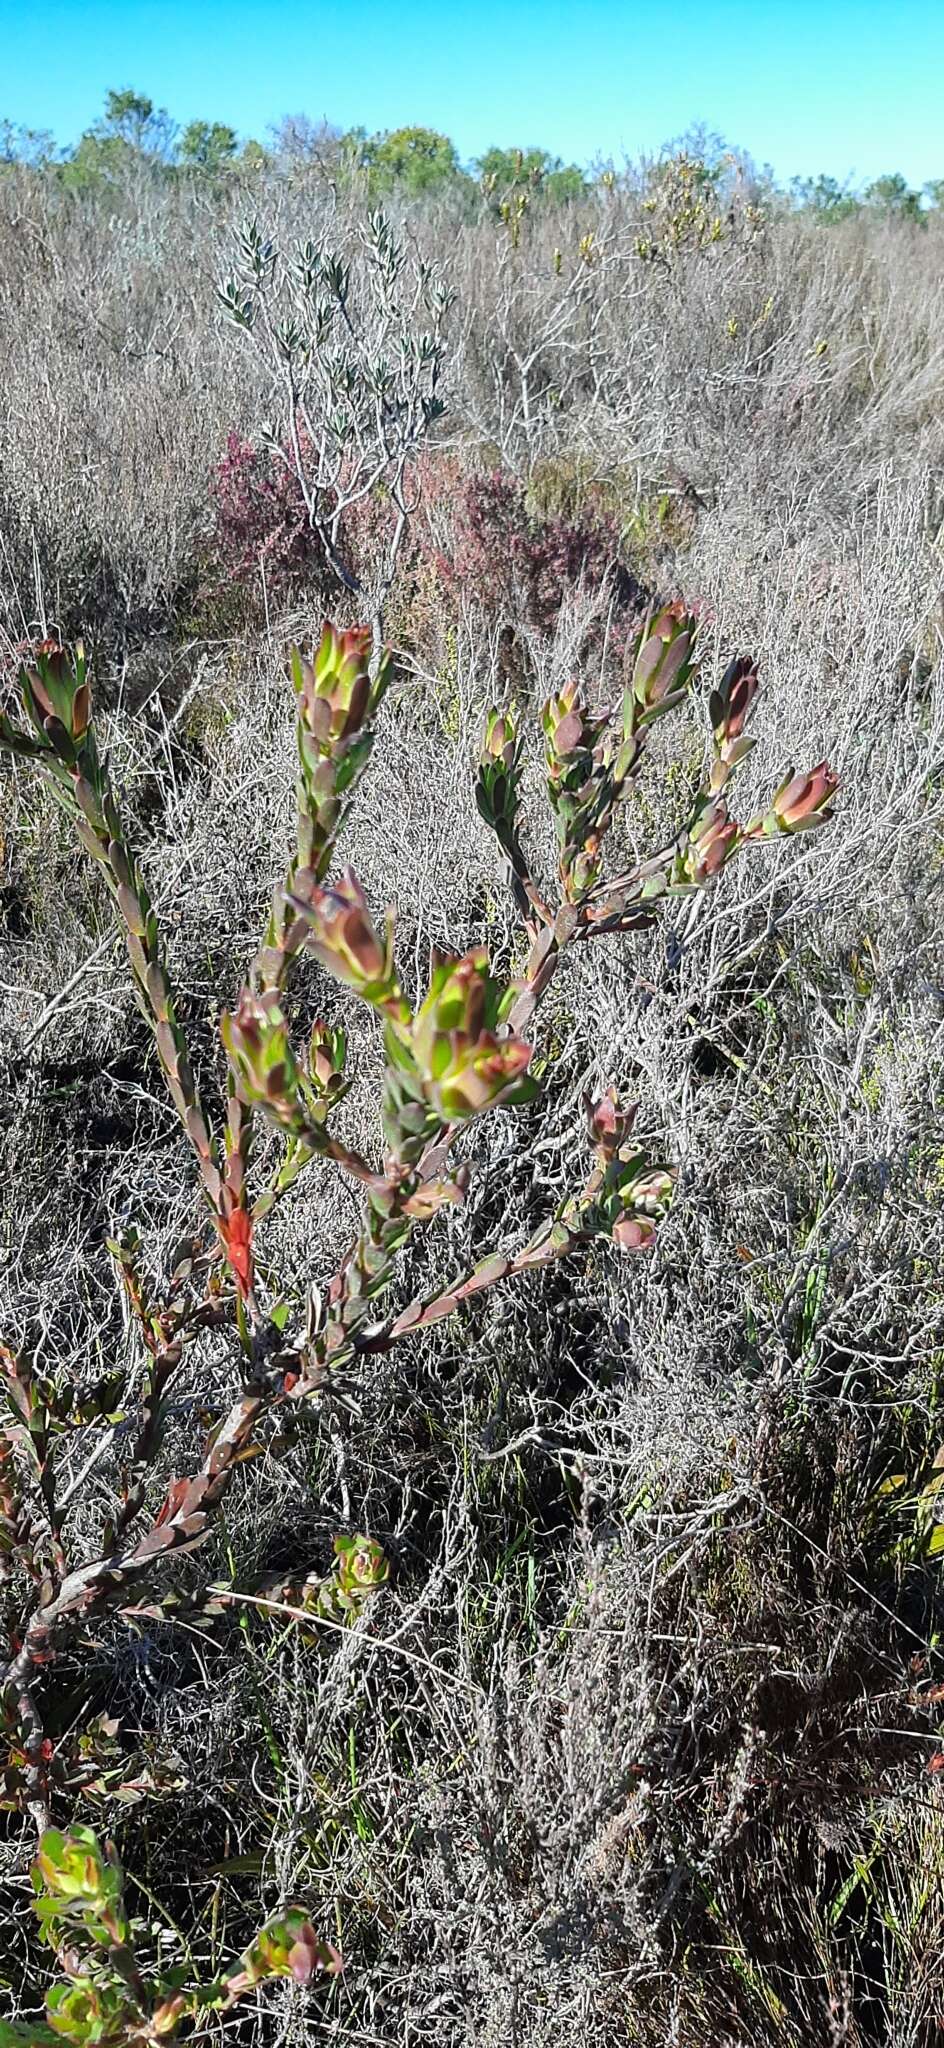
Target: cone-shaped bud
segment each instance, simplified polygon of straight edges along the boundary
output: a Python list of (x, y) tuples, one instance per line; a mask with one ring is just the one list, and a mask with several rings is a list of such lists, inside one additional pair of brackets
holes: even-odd
[(347, 1043), (346, 1034), (342, 1028), (329, 1026), (319, 1019), (313, 1024), (309, 1048), (308, 1063), (309, 1079), (317, 1094), (327, 1099), (337, 1097), (343, 1087), (343, 1077)]
[(602, 846), (600, 835), (591, 831), (577, 851), (573, 852), (568, 848), (568, 857), (566, 879), (569, 899), (574, 900), (578, 899), (599, 881), (602, 870), (601, 860)]
[(385, 655), (375, 680), (370, 679), (371, 630), (368, 626), (341, 631), (326, 620), (318, 649), (311, 661), (294, 648), (291, 655), (291, 675), (297, 697), (299, 722), (315, 741), (321, 754), (329, 754), (334, 746), (360, 732), (367, 717), (377, 708), (389, 679), (389, 657)]
[(720, 750), (727, 742), (739, 740), (744, 731), (747, 717), (759, 687), (759, 679), (753, 657), (741, 656), (731, 661), (718, 686), (709, 697), (709, 714), (716, 743)]
[(494, 707), (488, 711), (475, 792), (477, 806), (486, 823), (493, 827), (502, 825), (513, 826), (517, 806), (520, 748), (513, 708), (501, 710)]
[(290, 1977), (300, 1984), (307, 1984), (318, 1970), (336, 1974), (341, 1966), (340, 1956), (332, 1946), (319, 1938), (302, 1908), (290, 1908), (262, 1929), (244, 1953), (236, 1970), (224, 1981), (231, 1997), (278, 1977)]
[(622, 1251), (648, 1250), (654, 1242), (656, 1231), (655, 1223), (650, 1218), (627, 1215), (621, 1217), (614, 1226), (611, 1234), (613, 1240)]
[(653, 1244), (658, 1220), (663, 1214), (672, 1196), (674, 1176), (670, 1168), (649, 1166), (638, 1160), (630, 1163), (625, 1176), (619, 1176), (618, 1191), (621, 1208), (611, 1233), (614, 1242), (623, 1250), (646, 1250)]
[(300, 1076), (289, 1039), (287, 1023), (276, 990), (268, 990), (257, 996), (244, 988), (235, 1012), (223, 1014), (220, 1026), (221, 1036), (244, 1100), (264, 1106), (276, 1120), (287, 1128), (303, 1127), (305, 1121), (299, 1098)]
[(33, 1889), (63, 1903), (63, 1907), (81, 1910), (95, 1917), (121, 1903), (121, 1876), (116, 1864), (104, 1854), (92, 1829), (77, 1824), (67, 1834), (53, 1828), (47, 1829), (42, 1835), (32, 1869)]
[(644, 716), (654, 717), (669, 710), (683, 699), (696, 668), (695, 645), (697, 623), (681, 604), (675, 603), (664, 608), (656, 617), (645, 622), (636, 639), (631, 676), (624, 701), (624, 728), (631, 729), (634, 721), (633, 702)]
[(569, 757), (594, 745), (604, 722), (588, 719), (585, 701), (579, 683), (572, 679), (555, 695), (546, 702), (542, 709), (542, 724), (546, 739), (546, 758), (552, 777), (559, 776)]
[(588, 1097), (585, 1103), (590, 1134), (595, 1144), (596, 1166), (582, 1198), (575, 1204), (574, 1215), (585, 1235), (608, 1235), (624, 1250), (644, 1249), (653, 1241), (655, 1224), (671, 1197), (674, 1178), (672, 1170), (660, 1164), (654, 1165), (640, 1149), (633, 1150), (629, 1142), (637, 1105), (622, 1108), (612, 1087), (594, 1104)]
[(470, 1042), (477, 1040), (483, 1029), (495, 1029), (499, 1020), (499, 989), (490, 974), (488, 956), (484, 948), (479, 948), (458, 959), (437, 960), (433, 966), (428, 994), (417, 1011), (410, 1035), (414, 1055), (422, 1072), (434, 1072), (437, 1061), (439, 1047), (455, 1033)]
[(354, 1601), (377, 1589), (388, 1581), (390, 1574), (389, 1562), (380, 1544), (375, 1540), (363, 1535), (346, 1536), (335, 1535), (333, 1545), (336, 1559), (335, 1576), (340, 1594)]
[(304, 887), (305, 877), (300, 872), (290, 901), (309, 930), (308, 947), (328, 971), (372, 1005), (383, 1007), (398, 1004), (401, 1000), (392, 960), (392, 935), (389, 925), (384, 940), (379, 937), (370, 915), (363, 890), (350, 870), (333, 886)]
[(588, 1099), (586, 1104), (589, 1130), (602, 1164), (609, 1163), (626, 1143), (636, 1116), (638, 1105), (632, 1104), (625, 1109), (621, 1108), (616, 1090), (611, 1086), (595, 1104)]
[(702, 881), (718, 873), (737, 845), (739, 834), (738, 824), (729, 816), (723, 801), (715, 801), (706, 806), (690, 836), (692, 849), (696, 851), (695, 880)]
[(487, 955), (481, 948), (458, 960), (438, 962), (433, 969), (429, 993), (418, 1011), (409, 1034), (410, 1046), (426, 1097), (444, 1121), (460, 1121), (501, 1100), (524, 1100), (532, 1085), (524, 1081), (532, 1049), (517, 1037), (498, 1038), (503, 993), (490, 974)]
[(65, 750), (70, 757), (81, 745), (88, 730), (91, 704), (84, 647), (80, 641), (71, 652), (52, 640), (45, 640), (32, 648), (32, 661), (20, 670), (19, 683), (25, 707), (37, 731), (46, 737), (55, 751)]
[(625, 1206), (639, 1214), (655, 1218), (662, 1214), (671, 1198), (675, 1175), (669, 1167), (645, 1165), (621, 1190)]
[(719, 797), (703, 798), (697, 814), (675, 859), (672, 878), (675, 884), (700, 886), (717, 874), (741, 842), (740, 826), (729, 815), (723, 799)]
[(762, 820), (762, 830), (765, 836), (778, 832), (790, 834), (817, 828), (830, 820), (833, 801), (839, 787), (839, 779), (824, 760), (807, 773), (792, 773), (787, 776), (775, 794), (768, 812)]
[(526, 1071), (532, 1056), (532, 1048), (518, 1038), (510, 1037), (500, 1040), (486, 1031), (473, 1046), (463, 1045), (454, 1034), (448, 1063), (429, 1082), (427, 1094), (444, 1122), (456, 1122), (464, 1120), (500, 1102), (523, 1102), (533, 1094), (533, 1086), (526, 1080)]
[(512, 708), (501, 710), (494, 707), (487, 714), (482, 754), (483, 761), (493, 761), (500, 764), (508, 773), (515, 767), (518, 753), (518, 741)]

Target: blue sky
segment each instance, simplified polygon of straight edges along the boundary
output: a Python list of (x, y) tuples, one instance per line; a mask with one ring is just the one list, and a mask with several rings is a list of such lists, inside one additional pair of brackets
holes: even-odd
[(375, 130), (417, 121), (446, 131), (466, 160), (492, 143), (541, 145), (578, 162), (654, 149), (700, 120), (787, 178), (798, 170), (868, 178), (897, 168), (915, 185), (944, 172), (944, 0), (780, 0), (697, 0), (641, 1), (482, 0), (473, 8), (410, 0), (381, 5), (375, 0), (176, 0), (0, 0), (0, 117), (53, 130), (60, 142), (73, 141), (100, 109), (107, 87), (134, 85), (183, 122), (200, 115), (264, 138), (267, 123), (290, 111)]

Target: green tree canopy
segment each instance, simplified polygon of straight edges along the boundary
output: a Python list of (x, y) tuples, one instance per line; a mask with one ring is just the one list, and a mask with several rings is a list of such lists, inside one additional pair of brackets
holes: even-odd
[(807, 210), (825, 220), (838, 220), (858, 211), (860, 202), (856, 195), (833, 177), (821, 173), (816, 177), (794, 178), (791, 182), (791, 194), (794, 205), (803, 210)]
[(218, 170), (233, 162), (238, 150), (238, 138), (234, 129), (227, 124), (197, 119), (190, 122), (182, 132), (178, 146), (180, 160), (185, 166), (212, 171)]
[(175, 133), (175, 124), (165, 109), (156, 108), (151, 98), (130, 88), (107, 92), (104, 114), (90, 132), (104, 139), (118, 138), (138, 153), (167, 159), (171, 152)]
[(885, 174), (868, 185), (864, 195), (866, 203), (875, 208), (895, 215), (900, 218), (917, 219), (921, 217), (921, 202), (919, 193), (909, 188), (907, 182), (901, 173)]
[(65, 158), (62, 174), (65, 183), (80, 189), (123, 176), (138, 163), (153, 165), (169, 163), (172, 157), (176, 131), (174, 123), (166, 110), (157, 108), (149, 97), (130, 88), (108, 91), (103, 114), (83, 135), (73, 151)]
[(400, 186), (408, 195), (412, 196), (440, 189), (458, 178), (460, 171), (456, 149), (448, 137), (422, 126), (410, 126), (365, 138), (357, 133), (350, 138), (356, 144), (360, 162), (368, 170), (372, 184), (379, 190)]

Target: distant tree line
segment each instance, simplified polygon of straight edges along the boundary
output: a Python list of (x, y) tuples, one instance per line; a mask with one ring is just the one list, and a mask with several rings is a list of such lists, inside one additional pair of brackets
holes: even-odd
[(52, 133), (0, 119), (0, 165), (21, 164), (53, 173), (65, 187), (79, 190), (122, 178), (137, 165), (171, 176), (193, 175), (213, 178), (253, 170), (271, 162), (319, 162), (340, 175), (360, 173), (372, 195), (399, 189), (409, 198), (464, 185), (503, 195), (519, 185), (558, 201), (582, 195), (591, 183), (581, 170), (537, 148), (488, 150), (480, 160), (464, 167), (450, 138), (418, 124), (371, 135), (363, 127), (344, 132), (301, 115), (288, 116), (273, 128), (267, 147), (254, 138), (242, 139), (227, 122), (196, 119), (181, 127), (146, 95), (128, 88), (108, 91), (104, 111), (71, 148), (59, 148)]
[[(407, 199), (450, 193), (484, 199), (498, 211), (525, 198), (558, 205), (580, 199), (597, 184), (617, 182), (612, 166), (586, 171), (538, 147), (492, 147), (464, 166), (450, 138), (421, 124), (370, 134), (363, 127), (344, 131), (301, 114), (287, 116), (272, 127), (268, 144), (240, 136), (227, 122), (199, 118), (180, 126), (145, 94), (128, 88), (108, 91), (103, 112), (71, 147), (59, 147), (52, 133), (0, 119), (0, 169), (18, 164), (46, 172), (68, 189), (83, 191), (121, 180), (141, 167), (167, 178), (192, 177), (211, 182), (267, 166), (319, 165), (339, 180), (359, 178), (371, 199), (397, 192)], [(700, 127), (677, 144), (699, 160), (723, 201), (726, 186), (829, 223), (863, 212), (919, 222), (944, 211), (944, 177), (912, 189), (901, 173), (889, 173), (859, 188), (826, 175), (794, 178), (784, 192), (768, 168), (758, 173), (745, 153), (727, 149), (721, 138)]]
[(920, 189), (911, 188), (901, 173), (889, 173), (874, 180), (860, 190), (823, 174), (815, 178), (793, 178), (789, 194), (794, 205), (828, 220), (835, 220), (864, 211), (878, 212), (905, 219), (921, 220), (930, 212), (944, 212), (944, 178), (927, 181)]

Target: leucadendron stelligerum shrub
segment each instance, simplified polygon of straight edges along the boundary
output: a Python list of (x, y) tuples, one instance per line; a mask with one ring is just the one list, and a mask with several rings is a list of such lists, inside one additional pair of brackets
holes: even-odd
[[(239, 999), (221, 1021), (228, 1110), (217, 1128), (202, 1103), (149, 890), (95, 736), (86, 654), (47, 641), (34, 648), (18, 676), (25, 723), (0, 715), (0, 744), (46, 776), (110, 893), (124, 939), (129, 972), (173, 1103), (193, 1152), (207, 1223), (170, 1272), (152, 1276), (133, 1230), (111, 1244), (139, 1335), (143, 1368), (136, 1397), (116, 1370), (80, 1393), (53, 1373), (41, 1377), (12, 1332), (0, 1355), (0, 1533), (8, 1654), (1, 1677), (6, 1749), (1, 1803), (30, 1817), (39, 1837), (35, 1876), (41, 1922), (64, 1974), (47, 1995), (49, 2027), (73, 2043), (152, 2041), (279, 1973), (304, 1981), (339, 1962), (290, 1902), (227, 1976), (205, 1986), (153, 1979), (139, 1962), (115, 1856), (74, 1819), (83, 1784), (108, 1776), (107, 1727), (76, 1731), (72, 1745), (48, 1741), (42, 1701), (64, 1644), (75, 1654), (103, 1615), (176, 1612), (183, 1596), (165, 1583), (167, 1562), (200, 1546), (245, 1456), (294, 1404), (317, 1404), (333, 1377), (369, 1370), (371, 1358), (452, 1313), (473, 1295), (607, 1238), (626, 1251), (645, 1251), (672, 1191), (673, 1169), (633, 1143), (633, 1112), (610, 1090), (587, 1104), (588, 1174), (514, 1253), (495, 1252), (448, 1284), (390, 1306), (400, 1255), (445, 1205), (462, 1204), (475, 1163), (474, 1124), (493, 1109), (536, 1102), (532, 1037), (536, 1011), (568, 949), (647, 926), (770, 839), (819, 827), (829, 819), (837, 783), (827, 763), (785, 777), (764, 809), (742, 824), (729, 809), (732, 784), (752, 745), (745, 728), (759, 683), (752, 659), (736, 657), (707, 698), (712, 739), (702, 778), (677, 836), (626, 873), (606, 873), (607, 834), (658, 723), (683, 702), (697, 681), (696, 624), (679, 604), (646, 619), (628, 650), (626, 687), (614, 710), (592, 710), (573, 681), (543, 709), (547, 790), (556, 829), (559, 868), (550, 888), (532, 873), (520, 803), (521, 738), (510, 706), (489, 712), (476, 787), (477, 808), (499, 842), (528, 944), (524, 972), (507, 984), (493, 975), (485, 950), (431, 960), (428, 990), (412, 1004), (399, 981), (392, 919), (379, 925), (354, 874), (331, 875), (337, 844), (367, 762), (392, 662), (377, 658), (370, 628), (339, 631), (329, 622), (311, 653), (291, 652), (299, 761), (294, 846)], [(256, 1247), (279, 1200), (314, 1159), (333, 1161), (361, 1192), (362, 1224), (323, 1296), (310, 1291), (297, 1328), (279, 1312), (291, 1290), (259, 1277)], [(345, 1032), (317, 1021), (305, 1046), (293, 1043), (284, 996), (295, 959), (306, 952), (378, 1016), (385, 1051), (381, 1156), (367, 1157), (337, 1136), (335, 1112), (347, 1089)], [(59, 1474), (59, 1445), (72, 1426), (136, 1408), (113, 1508), (97, 1553), (76, 1555)], [(175, 1382), (190, 1348), (210, 1325), (230, 1342), (233, 1392), (183, 1478), (160, 1481), (157, 1470)], [(370, 1536), (343, 1534), (331, 1575), (266, 1588), (300, 1622), (353, 1617), (387, 1577), (387, 1560)], [(235, 1590), (210, 1581), (185, 1596), (188, 1614), (219, 1614)], [(261, 1120), (283, 1139), (275, 1172), (255, 1171), (252, 1139)]]

